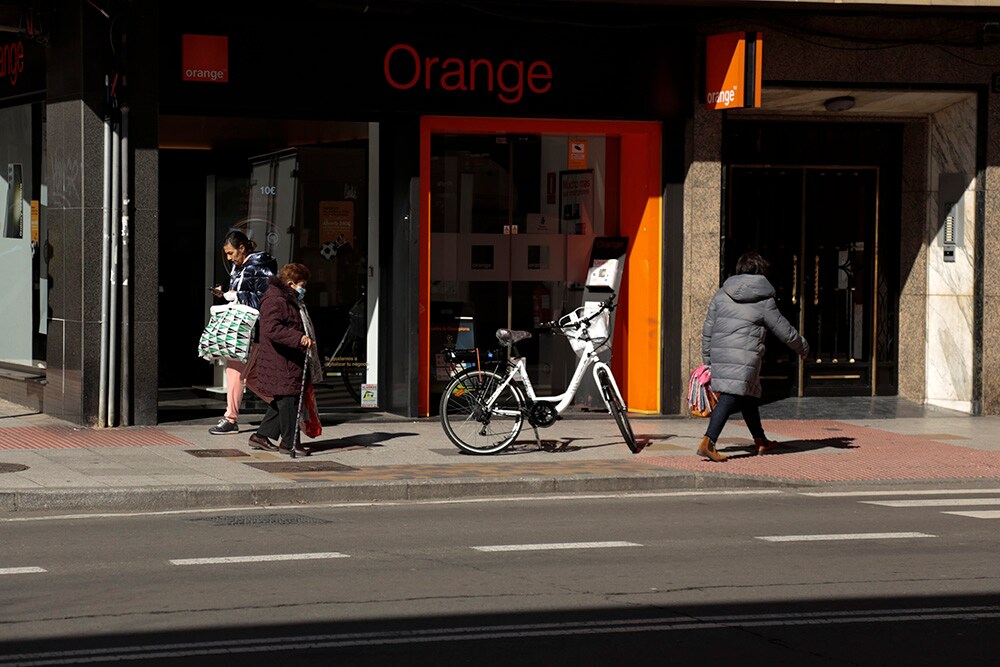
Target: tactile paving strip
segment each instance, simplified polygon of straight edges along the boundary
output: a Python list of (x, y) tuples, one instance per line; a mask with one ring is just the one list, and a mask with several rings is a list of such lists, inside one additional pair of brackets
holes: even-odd
[(141, 446), (188, 446), (192, 444), (153, 427), (132, 427), (105, 429), (41, 426), (28, 426), (4, 428), (0, 429), (0, 450), (27, 449), (64, 449)]
[[(725, 445), (725, 438), (720, 438), (719, 451), (731, 457), (725, 463), (714, 463), (696, 456), (644, 457), (645, 462), (667, 469), (746, 475), (791, 480), (822, 481), (875, 481), (882, 480), (1000, 478), (1000, 453), (935, 442), (924, 436), (903, 435), (870, 427), (859, 426), (833, 421), (808, 420), (766, 421), (763, 425), (771, 437), (780, 436), (781, 447), (763, 456), (752, 455), (744, 444)], [(735, 429), (746, 428), (740, 422), (731, 423), (726, 427)]]

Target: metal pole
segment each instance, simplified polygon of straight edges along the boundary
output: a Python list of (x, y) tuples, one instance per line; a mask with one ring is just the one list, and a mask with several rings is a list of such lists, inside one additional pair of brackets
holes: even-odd
[(98, 427), (107, 427), (107, 412), (108, 348), (110, 249), (110, 229), (111, 225), (110, 202), (111, 160), (111, 121), (110, 116), (105, 116), (104, 123), (103, 184), (103, 221), (102, 254), (101, 321), (100, 365)]
[(290, 453), (291, 458), (296, 458), (296, 450), (299, 446), (301, 441), (301, 422), (305, 389), (307, 381), (307, 375), (310, 363), (311, 349), (305, 351), (304, 365), (302, 378), (298, 402), (295, 425), (295, 435)]
[(132, 400), (131, 369), (131, 319), (132, 315), (130, 281), (131, 274), (130, 267), (131, 260), (130, 247), (130, 195), (128, 125), (129, 106), (123, 106), (121, 112), (122, 136), (121, 140), (122, 218), (121, 236), (122, 256), (122, 337), (121, 349), (122, 379), (121, 401), (122, 423), (125, 427), (131, 425)]
[(111, 300), (109, 320), (110, 339), (109, 343), (108, 382), (108, 426), (115, 426), (117, 422), (118, 396), (117, 392), (118, 332), (118, 301), (119, 297), (118, 280), (120, 257), (121, 210), (120, 203), (120, 196), (121, 173), (120, 168), (121, 154), (120, 125), (116, 122), (113, 127), (112, 151), (111, 238), (110, 296)]

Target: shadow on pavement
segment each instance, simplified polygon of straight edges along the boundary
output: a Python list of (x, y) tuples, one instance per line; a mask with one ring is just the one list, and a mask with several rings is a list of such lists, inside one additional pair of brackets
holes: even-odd
[(384, 442), (401, 437), (414, 437), (420, 434), (409, 432), (400, 432), (396, 433), (386, 432), (377, 432), (366, 434), (361, 434), (338, 438), (330, 438), (303, 442), (314, 454), (334, 450), (341, 450), (355, 448), (369, 448), (382, 447)]
[[(852, 444), (855, 439), (850, 437), (832, 437), (828, 438), (803, 440), (794, 440), (779, 442), (779, 447), (763, 455), (766, 456), (802, 453), (815, 451), (829, 448), (838, 449), (857, 449), (859, 445)], [(751, 443), (734, 445), (719, 449), (720, 452), (726, 452), (730, 459), (734, 459), (757, 456), (755, 444)], [(728, 454), (730, 451), (744, 452), (735, 454)]]

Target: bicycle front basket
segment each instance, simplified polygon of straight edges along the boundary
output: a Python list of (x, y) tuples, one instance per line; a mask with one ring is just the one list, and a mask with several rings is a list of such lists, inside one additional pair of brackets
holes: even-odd
[[(589, 302), (559, 319), (558, 324), (564, 333), (577, 356), (583, 356), (587, 341), (583, 338), (584, 328), (577, 323), (589, 316), (601, 306), (598, 302)], [(609, 320), (609, 312), (605, 310), (591, 321), (586, 330), (595, 347), (599, 348), (608, 340)]]

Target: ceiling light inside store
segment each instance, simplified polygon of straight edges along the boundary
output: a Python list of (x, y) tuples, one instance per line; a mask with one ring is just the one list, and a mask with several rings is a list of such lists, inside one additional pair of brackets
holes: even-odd
[(855, 106), (855, 98), (852, 96), (839, 96), (828, 99), (824, 102), (825, 109), (829, 112), (840, 112), (849, 110)]

